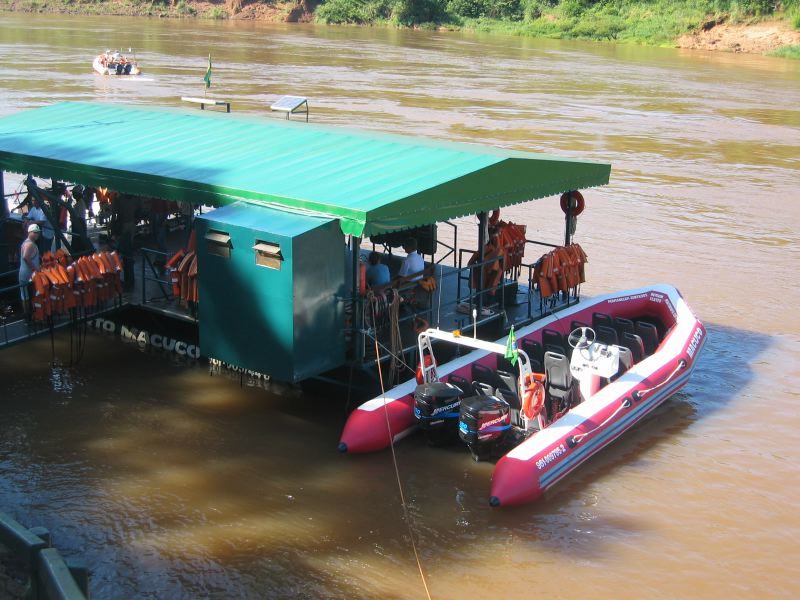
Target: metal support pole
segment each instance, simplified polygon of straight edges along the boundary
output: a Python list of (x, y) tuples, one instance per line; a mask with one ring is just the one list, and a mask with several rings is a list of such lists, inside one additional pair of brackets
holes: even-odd
[(570, 244), (570, 226), (572, 211), (572, 191), (568, 191), (568, 196), (567, 209), (565, 215), (565, 238), (564, 245), (567, 246)]
[(487, 221), (488, 217), (486, 212), (482, 212), (478, 214), (479, 222), (478, 242), (479, 246), (479, 256), (478, 261), (480, 265), (479, 270), (479, 276), (477, 288), (477, 306), (478, 316), (482, 315), (483, 301), (484, 264), (485, 256), (486, 235)]
[(5, 197), (4, 188), (4, 172), (0, 168), (0, 199), (3, 199), (0, 203), (0, 219), (6, 219), (9, 215), (7, 201)]
[(360, 249), (361, 237), (351, 236), (351, 249), (352, 289), (352, 312), (353, 342), (355, 346), (354, 358), (363, 362), (364, 355), (363, 338), (360, 333), (363, 327), (361, 310), (359, 310), (361, 299), (358, 292), (360, 288), (360, 270), (359, 266), (360, 256)]

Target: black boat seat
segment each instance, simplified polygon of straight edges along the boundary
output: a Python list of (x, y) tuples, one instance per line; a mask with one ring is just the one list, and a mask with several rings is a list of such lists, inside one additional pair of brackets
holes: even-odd
[(497, 372), (482, 364), (476, 363), (471, 365), (473, 383), (476, 382), (492, 388), (488, 395), (493, 395), (496, 389), (506, 387), (502, 380), (498, 375)]
[(633, 366), (633, 357), (630, 349), (623, 346), (619, 346), (619, 365), (617, 374), (609, 380), (613, 381)]
[(521, 343), (521, 348), (528, 356), (531, 361), (537, 361), (541, 364), (543, 364), (544, 351), (541, 343), (537, 341), (528, 339), (523, 339)]
[(614, 328), (614, 324), (613, 320), (611, 316), (605, 313), (595, 312), (592, 316), (592, 321), (593, 329), (597, 330), (600, 326), (604, 326)]
[(569, 354), (563, 346), (552, 344), (547, 344), (545, 347), (545, 353), (550, 352), (557, 354), (562, 354), (560, 355), (568, 356)]
[(569, 400), (572, 392), (573, 382), (573, 378), (571, 374), (569, 362), (565, 355), (552, 352), (546, 351), (544, 356), (545, 362), (546, 384), (545, 389), (548, 397), (557, 399), (561, 405), (563, 400)]
[(465, 378), (454, 374), (448, 375), (448, 382), (452, 384), (461, 389), (463, 393), (465, 398), (477, 395), (473, 385), (470, 381)]
[(644, 345), (645, 353), (648, 356), (652, 355), (658, 347), (659, 341), (658, 331), (655, 325), (642, 321), (637, 321), (635, 324), (636, 334), (640, 336)]
[(620, 345), (629, 349), (631, 352), (633, 358), (634, 364), (640, 362), (645, 356), (645, 351), (643, 342), (641, 337), (635, 334), (627, 332), (624, 332), (620, 341)]
[(498, 370), (497, 373), (498, 377), (502, 380), (503, 386), (497, 388), (517, 392), (517, 383), (518, 379), (517, 376), (509, 372)]
[(614, 317), (614, 326), (617, 331), (620, 341), (622, 338), (624, 333), (628, 333), (635, 334), (635, 326), (632, 320), (626, 318), (618, 317)]
[(576, 329), (581, 328), (590, 327), (589, 325), (583, 322), (575, 320), (571, 321), (570, 329), (570, 333)]
[(511, 408), (517, 411), (521, 410), (521, 403), (518, 395), (516, 392), (506, 389), (499, 389), (496, 393), (497, 397), (504, 400), (509, 404)]
[(517, 375), (519, 374), (519, 361), (514, 365), (510, 364), (512, 363), (502, 355), (498, 354), (497, 357), (497, 368), (498, 372), (502, 371), (507, 373), (511, 373)]
[(615, 329), (607, 326), (599, 326), (595, 328), (597, 342), (608, 345), (619, 345), (619, 338)]
[(495, 389), (488, 384), (481, 382), (477, 381), (473, 381), (472, 384), (475, 390), (476, 395), (487, 396), (495, 396)]
[[(542, 343), (546, 352), (550, 351), (563, 354), (568, 357), (567, 345), (561, 332), (551, 329), (544, 329), (542, 332)], [(560, 348), (562, 351), (555, 350)]]

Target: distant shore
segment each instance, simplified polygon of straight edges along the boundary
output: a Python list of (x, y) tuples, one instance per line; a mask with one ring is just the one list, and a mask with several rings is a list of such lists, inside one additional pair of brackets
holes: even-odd
[[(132, 3), (125, 0), (111, 0), (104, 2), (87, 2), (67, 0), (0, 0), (0, 10), (6, 12), (122, 16), (141, 16), (167, 18), (193, 18), (223, 20), (246, 20), (270, 23), (303, 22), (315, 22), (317, 3), (312, 0), (278, 0), (270, 3), (241, 0), (172, 0), (168, 3)], [(606, 40), (619, 43), (635, 43), (693, 49), (755, 54), (771, 54), (792, 58), (800, 58), (800, 31), (794, 29), (788, 19), (777, 19), (743, 23), (730, 23), (724, 19), (708, 20), (688, 33), (676, 37), (672, 43), (657, 39), (636, 39)], [(555, 31), (540, 33), (523, 22), (495, 21), (482, 19), (464, 19), (460, 24), (422, 25), (426, 28), (438, 27), (443, 30), (477, 31), (533, 37), (571, 37)], [(376, 26), (392, 26), (391, 22), (379, 21)], [(590, 36), (575, 39), (598, 39)]]

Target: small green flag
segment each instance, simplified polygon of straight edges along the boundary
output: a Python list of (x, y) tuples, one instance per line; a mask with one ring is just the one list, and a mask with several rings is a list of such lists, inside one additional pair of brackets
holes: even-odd
[(518, 359), (518, 352), (516, 343), (516, 339), (514, 331), (513, 324), (512, 324), (507, 341), (505, 354), (505, 358), (511, 362), (512, 366), (515, 366)]
[(211, 79), (212, 67), (211, 56), (209, 53), (208, 62), (208, 66), (204, 78), (206, 90), (211, 87)]

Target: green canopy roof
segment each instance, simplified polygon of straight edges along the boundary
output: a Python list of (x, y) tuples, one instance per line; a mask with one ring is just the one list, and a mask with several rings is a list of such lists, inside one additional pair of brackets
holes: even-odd
[(217, 206), (242, 199), (288, 210), (339, 218), (344, 233), (364, 236), (410, 228), (561, 193), (608, 183), (610, 165), (470, 145), (439, 142), (261, 117), (241, 116), (208, 111), (137, 107), (108, 104), (67, 102), (18, 113), (0, 119), (0, 170), (114, 189), (121, 192)]

